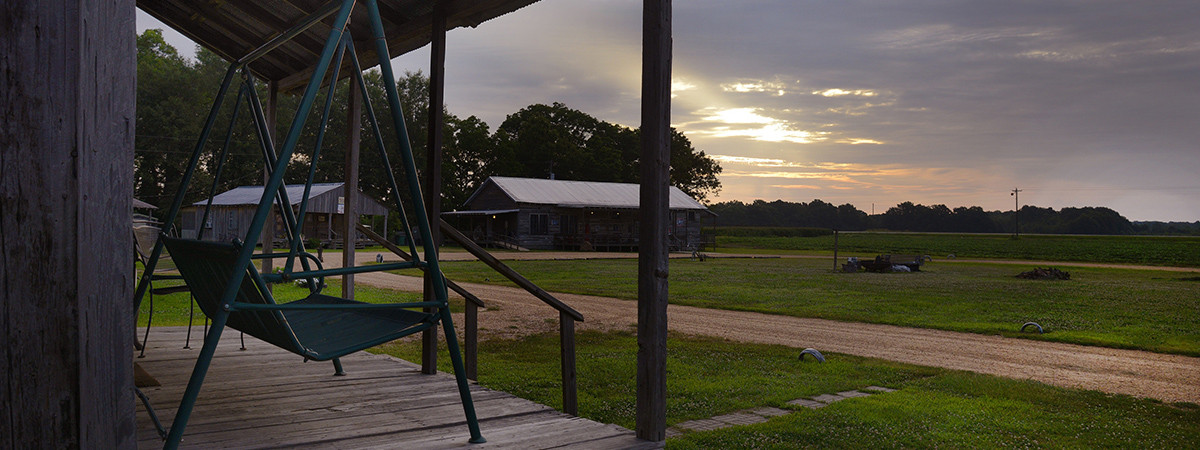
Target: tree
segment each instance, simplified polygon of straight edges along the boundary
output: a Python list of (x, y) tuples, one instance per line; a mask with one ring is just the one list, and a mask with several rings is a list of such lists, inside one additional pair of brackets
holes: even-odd
[[(490, 175), (543, 178), (634, 183), (639, 181), (640, 138), (637, 130), (606, 122), (558, 102), (551, 105), (539, 104), (531, 105), (507, 117), (494, 134), (495, 147), (484, 165), (484, 170)], [(683, 134), (672, 128), (670, 183), (701, 201), (720, 190), (720, 183), (716, 176), (722, 171), (717, 162), (702, 152), (697, 151)]]

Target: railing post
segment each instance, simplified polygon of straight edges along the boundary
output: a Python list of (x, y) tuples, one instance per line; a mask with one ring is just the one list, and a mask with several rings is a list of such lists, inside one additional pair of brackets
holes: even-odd
[(577, 382), (574, 319), (564, 311), (560, 311), (560, 343), (563, 397), (563, 411), (568, 414), (578, 416)]
[(466, 377), (472, 380), (477, 380), (478, 331), (478, 304), (467, 300), (464, 305), (466, 305), (464, 325), (464, 353)]

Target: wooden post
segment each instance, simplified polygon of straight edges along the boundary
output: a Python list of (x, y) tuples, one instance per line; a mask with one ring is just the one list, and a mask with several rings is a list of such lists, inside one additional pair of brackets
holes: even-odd
[(0, 372), (7, 382), (0, 383), (0, 448), (134, 448), (136, 427), (132, 372), (133, 326), (133, 246), (130, 228), (135, 121), (135, 2), (70, 0), (42, 2), (2, 1), (0, 8), (5, 25), (0, 31), (0, 142), (0, 302)]
[(566, 311), (560, 311), (560, 350), (563, 403), (563, 412), (578, 416), (577, 382), (575, 332), (574, 320)]
[(672, 58), (671, 0), (644, 0), (642, 80), (641, 143), (640, 233), (638, 279), (638, 338), (636, 432), (638, 438), (650, 441), (664, 441), (666, 426), (665, 384), (667, 339), (668, 269), (667, 237), (669, 200), (671, 69)]
[[(359, 173), (359, 163), (361, 136), (362, 97), (361, 90), (357, 83), (350, 82), (349, 103), (347, 122), (348, 145), (346, 155), (343, 216), (344, 220), (343, 247), (343, 267), (352, 267), (354, 263), (358, 216), (357, 205)], [(354, 299), (354, 274), (344, 274), (342, 282), (342, 297), (348, 299)]]
[[(267, 130), (271, 137), (270, 142), (276, 142), (273, 138), (276, 133), (276, 122), (278, 103), (279, 86), (277, 81), (269, 81), (267, 99), (264, 114)], [(263, 231), (259, 236), (263, 254), (273, 253), (273, 244), (276, 227), (277, 214), (273, 212), (267, 216)], [(262, 260), (262, 273), (273, 273), (273, 259), (267, 258)], [(266, 164), (264, 161), (263, 179), (264, 187), (270, 178)], [(277, 150), (271, 149), (272, 153)], [(277, 212), (282, 215), (282, 211)]]
[[(444, 98), (446, 17), (444, 2), (438, 2), (434, 7), (432, 27), (429, 98), (427, 152), (426, 164), (426, 186), (424, 190), (425, 207), (428, 215), (433, 245), (438, 246), (441, 241), (441, 233), (437, 225), (440, 218), (442, 185), (441, 171), (442, 155), (442, 130), (444, 123), (443, 108)], [(429, 374), (436, 373), (437, 343), (437, 333), (435, 327), (424, 331), (422, 335), (422, 372)], [(434, 293), (430, 273), (425, 273), (425, 301), (434, 301)]]
[(470, 301), (465, 301), (464, 328), (464, 364), (467, 378), (473, 380), (477, 380), (478, 338), (478, 304)]

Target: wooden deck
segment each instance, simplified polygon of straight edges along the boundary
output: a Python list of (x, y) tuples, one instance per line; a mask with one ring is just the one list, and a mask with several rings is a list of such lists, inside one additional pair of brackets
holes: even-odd
[[(578, 448), (659, 448), (657, 444), (639, 440), (627, 429), (567, 415), (551, 408), (501, 392), (472, 385), (472, 394), (486, 444), (469, 444), (467, 427), (452, 374), (422, 375), (415, 364), (387, 356), (361, 352), (341, 359), (348, 376), (334, 377), (331, 362), (303, 362), (302, 358), (247, 336), (245, 351), (240, 350), (237, 331), (226, 331), (185, 432), (183, 448), (270, 448), (274, 447), (339, 448)], [(154, 327), (145, 357), (134, 360), (162, 385), (142, 388), (166, 427), (170, 425), (198, 353), (200, 326), (193, 329), (191, 349), (183, 349), (186, 327)], [(138, 447), (144, 448), (162, 447), (149, 416), (138, 402)]]

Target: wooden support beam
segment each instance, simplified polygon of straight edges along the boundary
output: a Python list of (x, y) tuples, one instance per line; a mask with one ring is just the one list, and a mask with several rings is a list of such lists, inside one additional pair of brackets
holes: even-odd
[(637, 395), (635, 425), (638, 438), (650, 441), (664, 441), (666, 428), (665, 379), (667, 343), (668, 253), (666, 230), (668, 226), (669, 199), (671, 74), (672, 56), (671, 0), (644, 0), (643, 33), (640, 187), (640, 230), (638, 280), (638, 328)]
[[(428, 124), (428, 134), (426, 160), (425, 208), (431, 225), (439, 222), (441, 209), (442, 177), (441, 169), (442, 157), (442, 130), (444, 123), (443, 109), (444, 101), (446, 18), (444, 3), (440, 2), (433, 8), (432, 23)], [(422, 371), (429, 374), (436, 373), (437, 335), (435, 328), (423, 331)], [(434, 294), (430, 274), (425, 274), (425, 301), (434, 301)], [(441, 234), (438, 226), (430, 226), (434, 247), (441, 243)]]
[(573, 415), (578, 416), (577, 377), (575, 334), (575, 323), (568, 313), (562, 311), (559, 318), (560, 326), (560, 356), (563, 402), (563, 412)]
[(4, 85), (0, 110), (0, 306), (0, 372), (6, 380), (0, 384), (0, 448), (134, 448), (136, 428), (132, 361), (134, 340), (132, 211), (136, 64), (134, 1), (0, 1), (0, 85)]
[[(347, 135), (348, 139), (345, 166), (344, 205), (343, 214), (344, 224), (342, 261), (343, 267), (351, 267), (355, 265), (356, 226), (358, 221), (357, 205), (359, 173), (359, 164), (361, 141), (362, 94), (358, 83), (350, 82), (349, 103), (347, 122)], [(348, 299), (354, 299), (354, 274), (345, 274), (342, 280), (342, 297)]]

